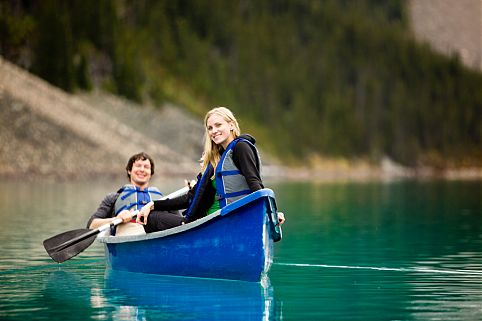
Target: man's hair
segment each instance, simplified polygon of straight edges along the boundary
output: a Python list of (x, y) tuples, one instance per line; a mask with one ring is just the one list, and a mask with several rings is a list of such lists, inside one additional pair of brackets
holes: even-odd
[(130, 182), (131, 177), (129, 173), (132, 169), (134, 163), (139, 160), (149, 160), (149, 161), (151, 165), (151, 176), (154, 175), (154, 171), (155, 167), (153, 159), (146, 153), (144, 152), (140, 152), (130, 157), (126, 166), (126, 170), (128, 179)]

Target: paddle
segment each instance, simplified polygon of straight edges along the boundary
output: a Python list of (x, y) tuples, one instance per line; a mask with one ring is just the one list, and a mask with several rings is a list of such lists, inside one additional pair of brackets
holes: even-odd
[[(121, 218), (116, 218), (111, 223), (105, 224), (95, 229), (78, 229), (65, 232), (44, 240), (43, 245), (50, 257), (56, 262), (61, 263), (79, 254), (92, 244), (99, 233), (118, 225), (123, 222)], [(178, 197), (186, 193), (190, 189), (186, 186), (162, 198), (162, 199)], [(131, 213), (133, 218), (140, 212), (136, 210)], [(151, 206), (151, 203), (144, 206)]]

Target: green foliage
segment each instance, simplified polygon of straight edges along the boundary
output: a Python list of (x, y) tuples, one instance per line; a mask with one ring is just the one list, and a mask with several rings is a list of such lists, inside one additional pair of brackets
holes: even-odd
[(91, 90), (93, 87), (91, 80), (89, 76), (88, 59), (88, 55), (91, 47), (87, 43), (82, 50), (74, 56), (75, 81), (77, 85), (80, 89), (87, 90)]
[(141, 63), (141, 56), (138, 49), (135, 35), (128, 29), (123, 32), (118, 32), (118, 39), (116, 39), (113, 60), (113, 77), (118, 93), (130, 99), (137, 101), (141, 101), (141, 90), (143, 79)]
[(42, 2), (42, 6), (39, 6), (35, 14), (38, 18), (35, 33), (36, 34), (34, 47), (35, 57), (32, 68), (34, 72), (48, 81), (68, 91), (72, 91), (75, 85), (75, 80), (73, 60), (74, 52), (72, 35), (70, 32), (71, 26), (69, 17), (66, 13), (66, 3), (60, 4), (52, 0), (47, 0)]
[(10, 3), (4, 2), (0, 2), (0, 53), (1, 55), (17, 62), (22, 65), (27, 64), (28, 48), (30, 35), (35, 26), (35, 21), (32, 16), (21, 11), (15, 10)]
[(29, 47), (27, 34), (32, 36), (33, 70), (49, 81), (68, 90), (91, 88), (93, 79), (102, 78), (104, 86), (116, 93), (137, 101), (148, 99), (160, 103), (167, 99), (176, 101), (200, 114), (215, 105), (229, 106), (240, 119), (243, 130), (250, 131), (260, 138), (264, 148), (288, 159), (307, 159), (315, 154), (337, 157), (366, 157), (376, 160), (386, 155), (406, 165), (415, 165), (428, 159), (459, 159), (479, 154), (482, 146), (482, 111), (482, 74), (465, 69), (457, 59), (444, 57), (414, 42), (407, 27), (405, 2), (401, 0), (322, 0), (232, 1), (216, 0), (160, 1), (132, 0), (66, 1), (47, 0), (23, 7), (24, 14), (10, 15), (20, 9), (16, 1), (9, 1), (1, 6), (0, 33), (2, 37), (2, 54), (15, 61), (21, 46)]

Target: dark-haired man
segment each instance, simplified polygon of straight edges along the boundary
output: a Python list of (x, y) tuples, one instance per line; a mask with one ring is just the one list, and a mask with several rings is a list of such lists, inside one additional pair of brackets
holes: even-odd
[(126, 166), (126, 170), (129, 183), (120, 188), (117, 192), (108, 194), (102, 201), (94, 214), (93, 213), (87, 224), (87, 228), (94, 229), (102, 225), (111, 223), (115, 218), (121, 218), (125, 224), (118, 225), (117, 234), (134, 234), (147, 233), (167, 229), (181, 224), (183, 219), (182, 215), (177, 211), (157, 211), (150, 214), (146, 225), (138, 224), (131, 217), (131, 210), (140, 209), (146, 204), (152, 201), (161, 199), (162, 195), (160, 191), (155, 187), (149, 187), (150, 180), (154, 172), (154, 163), (152, 159), (148, 154), (141, 152), (130, 157)]

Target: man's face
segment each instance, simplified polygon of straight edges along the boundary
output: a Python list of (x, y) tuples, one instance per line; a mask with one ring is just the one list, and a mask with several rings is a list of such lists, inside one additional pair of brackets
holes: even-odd
[(148, 159), (144, 160), (139, 159), (134, 162), (131, 171), (129, 171), (129, 173), (131, 177), (131, 184), (132, 184), (139, 187), (146, 187), (149, 183), (151, 176), (151, 164), (149, 160)]

